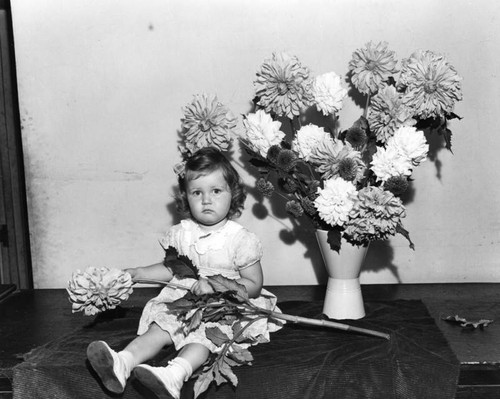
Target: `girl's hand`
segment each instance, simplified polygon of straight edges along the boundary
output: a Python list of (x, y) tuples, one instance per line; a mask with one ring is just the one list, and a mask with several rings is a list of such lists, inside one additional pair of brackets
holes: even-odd
[(204, 278), (201, 278), (195, 282), (191, 288), (191, 292), (192, 292), (196, 295), (200, 295), (214, 293), (214, 291), (208, 280)]
[(134, 282), (137, 277), (137, 268), (126, 268), (128, 269), (123, 269), (123, 271), (129, 273), (131, 275), (132, 279)]

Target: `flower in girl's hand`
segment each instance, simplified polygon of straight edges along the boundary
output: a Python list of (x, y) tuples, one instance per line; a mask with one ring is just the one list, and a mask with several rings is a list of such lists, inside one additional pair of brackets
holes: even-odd
[(133, 283), (132, 278), (130, 274), (119, 269), (115, 269), (88, 267), (84, 272), (78, 270), (74, 272), (70, 281), (69, 280), (67, 291), (69, 295), (69, 299), (72, 304), (72, 313), (84, 311), (85, 315), (94, 315), (109, 309), (113, 309), (123, 301), (127, 300), (133, 291), (132, 287)]

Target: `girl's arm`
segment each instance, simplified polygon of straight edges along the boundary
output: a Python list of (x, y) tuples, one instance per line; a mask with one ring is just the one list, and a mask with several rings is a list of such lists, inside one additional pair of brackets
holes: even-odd
[(250, 298), (255, 298), (260, 295), (263, 284), (263, 274), (261, 265), (260, 260), (252, 265), (239, 271), (241, 276), (241, 277), (235, 281), (245, 286)]
[[(236, 280), (239, 284), (244, 285), (250, 298), (255, 298), (259, 296), (263, 285), (263, 274), (261, 265), (259, 261), (254, 264), (240, 271), (240, 278)], [(201, 278), (195, 282), (191, 289), (194, 294), (199, 295), (213, 293), (214, 291), (208, 280), (204, 278)]]
[(172, 279), (173, 275), (170, 268), (166, 267), (162, 262), (151, 265), (140, 267), (125, 269), (125, 271), (131, 274), (133, 281), (144, 280), (152, 280), (169, 281)]

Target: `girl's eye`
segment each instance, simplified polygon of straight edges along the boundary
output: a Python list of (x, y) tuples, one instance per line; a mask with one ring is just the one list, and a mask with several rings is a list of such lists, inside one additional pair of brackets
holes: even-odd
[(194, 191), (190, 194), (194, 196), (199, 196), (201, 193), (201, 191)]
[(214, 188), (213, 193), (217, 195), (223, 192), (222, 191), (221, 189), (215, 189)]

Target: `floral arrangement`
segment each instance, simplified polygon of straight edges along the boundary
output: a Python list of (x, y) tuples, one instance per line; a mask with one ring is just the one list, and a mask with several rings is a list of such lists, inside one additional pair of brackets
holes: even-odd
[[(249, 162), (258, 169), (257, 188), (264, 196), (270, 196), (277, 192), (285, 198), (285, 210), (294, 217), (308, 216), (316, 229), (328, 230), (328, 241), (332, 249), (339, 251), (342, 239), (356, 245), (365, 245), (374, 240), (383, 240), (397, 233), (402, 233), (415, 248), (401, 221), (407, 214), (400, 196), (408, 189), (413, 169), (426, 160), (429, 147), (424, 133), (442, 135), (446, 146), (451, 152), (451, 132), (446, 125), (448, 121), (458, 117), (453, 111), (455, 103), (462, 99), (461, 79), (445, 57), (430, 51), (417, 51), (398, 65), (394, 52), (388, 49), (387, 43), (369, 44), (355, 51), (349, 64), (350, 83), (365, 100), (364, 114), (349, 128), (343, 131), (338, 130), (338, 113), (348, 92), (338, 74), (330, 72), (313, 77), (309, 69), (301, 63), (297, 57), (282, 53), (276, 53), (266, 60), (257, 72), (255, 82), (255, 111), (243, 116), (244, 133), (241, 141), (250, 156)], [(330, 124), (323, 126), (308, 122), (307, 113), (314, 109)]]
[[(355, 245), (365, 245), (374, 240), (383, 240), (398, 233), (403, 234), (414, 248), (407, 230), (403, 227), (402, 219), (407, 215), (401, 197), (409, 187), (413, 170), (427, 159), (429, 148), (426, 135), (439, 135), (444, 141), (444, 146), (451, 151), (451, 131), (448, 127), (448, 121), (459, 117), (453, 112), (456, 102), (462, 99), (461, 78), (444, 56), (430, 51), (418, 50), (399, 63), (386, 42), (376, 44), (369, 42), (366, 47), (355, 50), (349, 63), (349, 79), (352, 86), (365, 100), (364, 113), (347, 129), (340, 131), (338, 116), (348, 92), (342, 78), (333, 71), (316, 76), (294, 56), (284, 53), (275, 53), (259, 67), (254, 82), (255, 94), (253, 111), (243, 116), (243, 133), (238, 137), (251, 158), (247, 161), (257, 169), (256, 189), (264, 196), (280, 195), (285, 198), (285, 209), (293, 217), (308, 216), (315, 228), (328, 231), (328, 240), (332, 249), (339, 251), (343, 239)], [(223, 151), (228, 149), (236, 123), (234, 116), (215, 96), (197, 95), (184, 110), (181, 153), (184, 158), (202, 146), (213, 146)], [(309, 122), (311, 112), (318, 113), (325, 126)], [(182, 171), (182, 162), (176, 168), (178, 173)]]
[(130, 274), (118, 269), (114, 269), (89, 267), (83, 272), (79, 270), (73, 273), (71, 278), (68, 283), (67, 291), (69, 295), (69, 299), (72, 304), (72, 313), (83, 311), (86, 316), (94, 315), (109, 309), (113, 309), (123, 301), (127, 300), (133, 292), (133, 282)]

